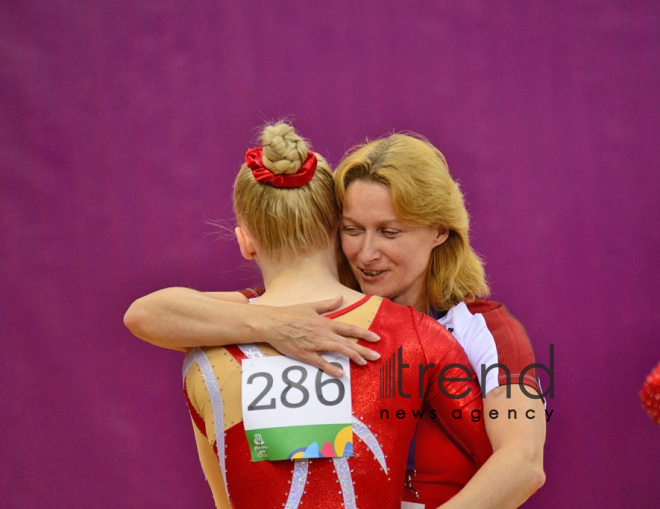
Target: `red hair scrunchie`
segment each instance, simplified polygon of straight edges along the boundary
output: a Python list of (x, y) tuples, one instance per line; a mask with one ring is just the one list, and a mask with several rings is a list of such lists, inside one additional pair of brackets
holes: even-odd
[(257, 182), (279, 188), (293, 188), (300, 187), (310, 182), (314, 175), (317, 165), (317, 159), (313, 151), (308, 150), (307, 157), (303, 164), (297, 172), (293, 174), (275, 174), (269, 169), (264, 166), (262, 161), (263, 153), (263, 147), (257, 147), (247, 151), (246, 156), (246, 164), (252, 171), (254, 177)]

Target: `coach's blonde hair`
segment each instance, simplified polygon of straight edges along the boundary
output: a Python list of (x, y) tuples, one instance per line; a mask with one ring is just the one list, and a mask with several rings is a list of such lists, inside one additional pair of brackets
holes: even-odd
[[(395, 134), (388, 137), (360, 145), (352, 150), (339, 165), (335, 173), (336, 198), (341, 213), (348, 186), (358, 180), (379, 183), (391, 189), (394, 210), (402, 222), (413, 226), (426, 225), (439, 225), (449, 230), (449, 236), (444, 243), (434, 248), (431, 254), (424, 287), (426, 305), (439, 311), (446, 310), (468, 298), (486, 297), (489, 293), (482, 261), (469, 245), (469, 218), (459, 186), (451, 177), (443, 154), (426, 140), (416, 135)], [(343, 266), (342, 280), (349, 282)]]
[[(235, 180), (233, 196), (234, 210), (237, 218), (264, 254), (277, 259), (287, 256), (310, 253), (328, 246), (329, 242), (335, 238), (338, 228), (339, 216), (334, 194), (334, 184), (331, 169), (323, 157), (316, 153), (317, 163), (316, 172), (309, 183), (297, 188), (278, 188), (257, 182), (247, 164), (243, 164)], [(261, 137), (263, 149), (262, 164), (275, 174), (292, 174), (299, 170), (307, 157), (308, 143), (298, 135), (292, 126), (281, 121), (264, 127)]]

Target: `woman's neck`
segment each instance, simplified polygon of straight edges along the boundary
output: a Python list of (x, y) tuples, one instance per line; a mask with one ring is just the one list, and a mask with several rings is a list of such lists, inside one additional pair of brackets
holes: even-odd
[(308, 302), (329, 299), (342, 294), (344, 298), (343, 307), (359, 300), (363, 295), (340, 284), (338, 280), (337, 264), (334, 245), (326, 249), (307, 255), (301, 255), (282, 259), (276, 261), (268, 258), (258, 257), (258, 263), (263, 275), (266, 292), (259, 300), (258, 304), (278, 306), (293, 305)]

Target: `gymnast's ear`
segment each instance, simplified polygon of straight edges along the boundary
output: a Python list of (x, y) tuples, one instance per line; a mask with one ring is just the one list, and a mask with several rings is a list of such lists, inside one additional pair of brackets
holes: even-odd
[(246, 260), (251, 260), (255, 259), (256, 255), (256, 250), (253, 242), (248, 232), (244, 229), (240, 227), (236, 227), (235, 230), (236, 237), (238, 242), (241, 254)]

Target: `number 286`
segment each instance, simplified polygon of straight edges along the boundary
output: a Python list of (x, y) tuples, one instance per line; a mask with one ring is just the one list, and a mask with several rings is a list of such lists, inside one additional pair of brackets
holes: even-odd
[[(282, 380), (286, 386), (280, 396), (280, 400), (283, 405), (288, 408), (298, 408), (305, 405), (309, 400), (310, 395), (308, 390), (303, 384), (308, 375), (307, 369), (303, 366), (290, 366), (283, 370), (282, 375)], [(342, 382), (336, 378), (332, 378), (322, 381), (323, 372), (319, 369), (317, 373), (314, 385), (316, 396), (321, 404), (328, 406), (333, 406), (339, 404), (343, 399), (345, 395), (345, 388)], [(260, 377), (266, 379), (266, 386), (263, 390), (247, 407), (248, 411), (272, 409), (276, 409), (276, 402), (275, 398), (271, 398), (269, 403), (258, 404), (265, 398), (273, 385), (273, 376), (267, 372), (258, 372), (251, 375), (247, 380), (247, 384), (251, 384), (255, 379)], [(332, 400), (326, 399), (323, 394), (323, 388), (330, 384), (336, 385), (338, 392), (336, 399)], [(301, 400), (293, 403), (288, 400), (289, 393), (293, 390), (299, 391), (301, 394)], [(300, 373), (298, 381), (292, 381), (289, 375), (294, 371)], [(332, 362), (331, 364), (341, 368), (340, 363)]]

